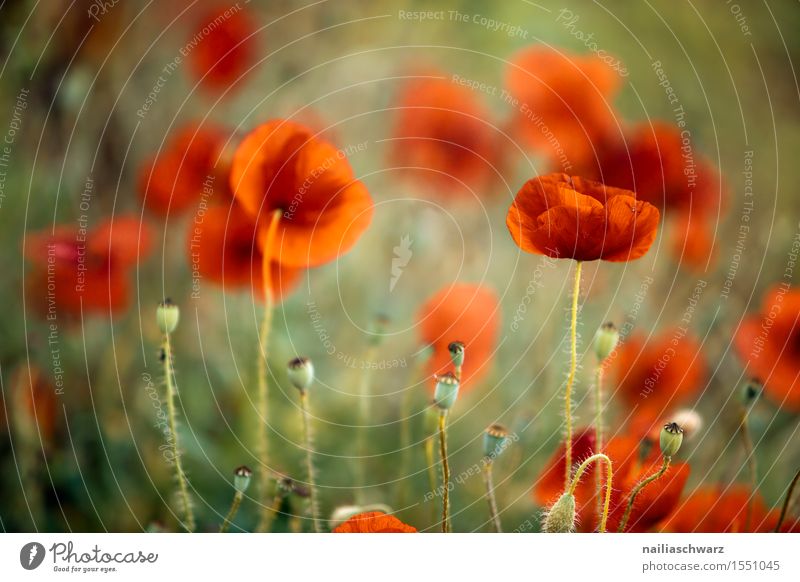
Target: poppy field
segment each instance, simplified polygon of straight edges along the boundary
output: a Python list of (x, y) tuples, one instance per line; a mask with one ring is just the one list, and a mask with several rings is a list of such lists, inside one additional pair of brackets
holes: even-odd
[(793, 66), (800, 55), (800, 10), (791, 2), (642, 2), (510, 2), (174, 1), (165, 3), (81, 0), (70, 3), (0, 3), (0, 229), (3, 276), (0, 282), (0, 529), (5, 532), (586, 533), (800, 532), (800, 171), (793, 159), (800, 140), (800, 90)]

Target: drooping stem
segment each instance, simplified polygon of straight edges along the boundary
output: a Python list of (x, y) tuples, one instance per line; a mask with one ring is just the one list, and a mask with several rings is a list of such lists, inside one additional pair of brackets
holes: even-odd
[(775, 533), (779, 533), (788, 511), (794, 491), (800, 478), (800, 471), (798, 471), (791, 482), (786, 494), (779, 518), (774, 530)]
[(748, 499), (746, 508), (745, 527), (745, 531), (750, 531), (753, 509), (753, 502), (757, 489), (758, 484), (756, 458), (754, 452), (754, 447), (749, 425), (749, 407), (743, 407), (740, 422), (740, 433), (745, 453), (751, 487), (751, 494)]
[(450, 474), (449, 463), (447, 449), (446, 428), (447, 412), (443, 410), (439, 413), (438, 429), (439, 435), (440, 453), (442, 465), (443, 480), (442, 478), (443, 492), (442, 496), (443, 500), (442, 518), (441, 525), (443, 533), (449, 533), (449, 515), (450, 511), (449, 504)]
[(243, 497), (243, 493), (239, 491), (236, 491), (229, 511), (225, 517), (223, 522), (220, 527), (219, 533), (225, 533), (234, 519), (237, 513), (241, 503)]
[(490, 518), (492, 523), (493, 531), (496, 533), (502, 533), (502, 529), (498, 510), (493, 481), (493, 462), (491, 458), (486, 458), (484, 464), (484, 470), (483, 472), (486, 489), (486, 496), (489, 508)]
[(572, 470), (572, 402), (571, 404), (572, 391), (576, 373), (577, 365), (577, 323), (578, 303), (580, 288), (580, 281), (582, 264), (580, 261), (576, 261), (571, 311), (570, 332), (570, 368), (565, 391), (565, 422), (566, 426), (565, 449), (565, 489), (569, 487)]
[(163, 338), (161, 356), (163, 360), (166, 391), (167, 408), (171, 438), (173, 457), (181, 502), (183, 516), (185, 521), (183, 525), (188, 532), (193, 532), (195, 528), (195, 521), (189, 493), (188, 480), (183, 468), (177, 426), (177, 410), (175, 404), (175, 399), (177, 390), (172, 362), (172, 353), (170, 337), (167, 332)]
[(259, 471), (260, 475), (259, 484), (259, 494), (261, 509), (261, 514), (257, 530), (263, 532), (268, 531), (274, 514), (271, 510), (269, 503), (270, 467), (268, 404), (268, 366), (269, 342), (273, 313), (272, 272), (272, 251), (281, 215), (281, 211), (275, 210), (271, 216), (262, 250), (262, 274), (265, 303), (263, 317), (259, 332), (259, 340), (260, 350), (257, 361), (258, 387), (258, 408), (259, 420), (258, 439)]
[(664, 456), (662, 466), (659, 471), (641, 481), (640, 483), (636, 485), (632, 491), (622, 518), (617, 531), (619, 533), (623, 533), (627, 524), (636, 498), (643, 489), (648, 485), (663, 476), (666, 472), (669, 466), (671, 459), (671, 457)]
[(301, 408), (303, 420), (303, 429), (306, 453), (306, 466), (309, 489), (309, 495), (311, 514), (315, 533), (322, 533), (322, 528), (319, 515), (319, 507), (314, 468), (313, 461), (313, 438), (310, 421), (310, 417), (308, 401), (308, 393), (304, 390), (301, 394)]
[(566, 492), (574, 496), (576, 488), (583, 474), (590, 464), (603, 460), (606, 465), (606, 480), (605, 495), (599, 527), (599, 533), (605, 533), (607, 525), (607, 521), (609, 512), (611, 491), (613, 486), (613, 470), (611, 460), (605, 454), (599, 453), (591, 456), (584, 461), (578, 468)]

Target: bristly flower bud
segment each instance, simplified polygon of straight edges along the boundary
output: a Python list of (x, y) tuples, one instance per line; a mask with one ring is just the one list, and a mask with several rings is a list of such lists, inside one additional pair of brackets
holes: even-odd
[(660, 446), (662, 453), (666, 457), (671, 457), (675, 455), (680, 448), (683, 440), (683, 430), (676, 422), (672, 422), (665, 425), (661, 431), (660, 440)]
[(542, 529), (546, 533), (570, 533), (575, 530), (576, 508), (575, 496), (565, 492), (548, 511), (544, 517)]
[(177, 305), (173, 304), (169, 298), (167, 298), (157, 307), (156, 314), (157, 324), (162, 334), (171, 334), (176, 328), (179, 322), (179, 309)]
[(434, 396), (434, 401), (437, 407), (442, 410), (449, 410), (453, 405), (457, 399), (459, 388), (459, 381), (453, 373), (448, 372), (444, 374), (436, 377), (436, 386)]
[(620, 336), (619, 331), (613, 323), (610, 322), (603, 325), (596, 333), (594, 341), (594, 348), (596, 356), (601, 362), (607, 359), (616, 348), (619, 342)]
[(760, 395), (763, 388), (761, 384), (757, 379), (753, 378), (746, 383), (741, 392), (741, 398), (742, 404), (746, 407), (748, 407), (755, 402)]
[(234, 487), (236, 491), (243, 494), (247, 489), (250, 483), (252, 475), (252, 470), (248, 467), (243, 465), (235, 469), (234, 474)]
[(306, 391), (311, 385), (314, 379), (314, 368), (310, 359), (303, 357), (299, 357), (290, 361), (287, 367), (289, 379), (293, 386), (298, 389), (301, 393)]
[(460, 341), (454, 341), (449, 344), (448, 348), (453, 366), (459, 368), (463, 366), (464, 359), (465, 353), (465, 344)]
[(506, 428), (499, 424), (493, 424), (487, 428), (484, 433), (483, 442), (484, 455), (489, 459), (493, 460), (505, 450), (508, 438), (508, 432)]

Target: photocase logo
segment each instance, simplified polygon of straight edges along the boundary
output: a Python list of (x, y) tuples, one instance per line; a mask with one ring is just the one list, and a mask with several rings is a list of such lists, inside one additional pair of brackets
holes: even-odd
[(27, 570), (33, 570), (40, 566), (45, 557), (45, 549), (43, 545), (37, 542), (30, 542), (23, 546), (20, 552), (20, 562), (23, 568)]
[(403, 272), (403, 270), (408, 264), (412, 256), (411, 246), (412, 242), (409, 235), (405, 235), (401, 237), (400, 244), (393, 248), (393, 257), (391, 267), (391, 277), (389, 287), (390, 292), (392, 292)]

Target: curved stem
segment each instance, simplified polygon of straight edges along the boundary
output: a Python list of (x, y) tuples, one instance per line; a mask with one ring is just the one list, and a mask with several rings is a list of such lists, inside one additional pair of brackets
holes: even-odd
[(606, 463), (607, 471), (606, 492), (599, 527), (599, 533), (605, 533), (606, 529), (610, 505), (610, 497), (613, 484), (613, 472), (612, 463), (607, 455), (599, 453), (591, 456), (584, 461), (577, 469), (571, 483), (566, 492), (574, 496), (576, 488), (583, 474), (590, 464), (602, 460)]
[(566, 425), (565, 452), (565, 489), (569, 487), (572, 470), (572, 413), (571, 402), (572, 390), (575, 378), (577, 366), (577, 321), (578, 303), (580, 288), (580, 282), (582, 263), (576, 260), (571, 311), (570, 334), (570, 368), (565, 391), (565, 421)]
[(447, 411), (440, 411), (438, 426), (440, 449), (440, 454), (442, 463), (443, 479), (443, 502), (442, 519), (441, 524), (443, 533), (449, 533), (449, 501), (450, 471), (447, 451), (446, 428)]
[(779, 533), (789, 508), (795, 487), (800, 479), (800, 471), (798, 471), (791, 482), (784, 501), (778, 521), (774, 530), (775, 533)]
[(485, 461), (483, 473), (486, 489), (486, 494), (492, 526), (495, 533), (502, 533), (502, 529), (494, 490), (493, 477), (493, 462), (490, 458)]
[(236, 515), (240, 506), (243, 496), (242, 492), (236, 491), (229, 511), (225, 517), (223, 522), (220, 526), (219, 533), (225, 533), (229, 527)]
[(175, 398), (177, 391), (172, 363), (172, 352), (169, 334), (165, 334), (163, 339), (162, 350), (166, 388), (166, 395), (169, 424), (169, 428), (171, 433), (172, 449), (175, 464), (176, 476), (179, 486), (179, 491), (185, 523), (183, 525), (188, 532), (193, 532), (195, 528), (195, 521), (188, 489), (188, 480), (183, 468), (177, 426), (177, 410), (175, 404)]
[(315, 479), (315, 475), (313, 463), (313, 438), (310, 424), (308, 400), (308, 393), (304, 391), (301, 394), (301, 408), (303, 420), (303, 428), (306, 452), (306, 465), (309, 487), (309, 494), (311, 513), (315, 533), (322, 533), (322, 528), (319, 516), (319, 507)]
[(260, 478), (259, 487), (261, 510), (261, 515), (257, 529), (262, 532), (269, 531), (272, 519), (274, 515), (268, 503), (270, 478), (269, 468), (268, 409), (268, 353), (269, 339), (272, 322), (274, 300), (272, 292), (272, 251), (281, 215), (281, 211), (275, 210), (271, 216), (262, 250), (262, 273), (265, 302), (264, 313), (259, 332), (259, 340), (260, 350), (257, 363), (258, 387), (258, 405), (259, 421), (258, 442), (259, 466)]
[(660, 470), (639, 483), (632, 491), (622, 519), (617, 530), (618, 533), (623, 533), (629, 519), (635, 500), (638, 495), (645, 487), (665, 474), (670, 464), (671, 458), (665, 456)]

